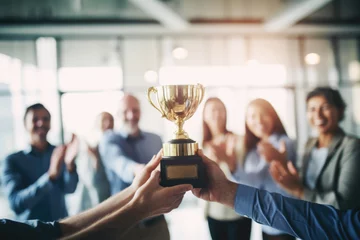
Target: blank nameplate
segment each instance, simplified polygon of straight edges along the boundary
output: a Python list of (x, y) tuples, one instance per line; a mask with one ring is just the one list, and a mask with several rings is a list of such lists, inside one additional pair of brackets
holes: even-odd
[(195, 165), (170, 165), (166, 166), (166, 173), (167, 179), (175, 179), (194, 178), (198, 178), (198, 167), (195, 163)]

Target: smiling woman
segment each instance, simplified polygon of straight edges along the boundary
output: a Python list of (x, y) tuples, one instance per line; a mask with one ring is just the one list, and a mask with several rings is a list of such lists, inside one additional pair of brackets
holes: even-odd
[(331, 136), (338, 130), (339, 126), (339, 122), (344, 119), (344, 112), (346, 105), (339, 92), (335, 90), (329, 88), (325, 88), (319, 87), (314, 90), (308, 94), (307, 99), (307, 115), (310, 125), (318, 131), (319, 135), (319, 147), (327, 147), (329, 144), (329, 140), (331, 140)]
[(298, 162), (298, 169), (289, 163), (287, 167), (276, 163), (271, 165), (271, 173), (274, 179), (286, 190), (293, 195), (305, 200), (323, 204), (333, 205), (336, 208), (343, 210), (360, 207), (360, 196), (357, 192), (357, 186), (360, 181), (360, 177), (358, 173), (360, 169), (360, 140), (354, 137), (348, 135), (340, 128), (339, 123), (344, 117), (344, 112), (346, 105), (339, 92), (328, 87), (319, 87), (312, 91), (307, 96), (307, 115), (309, 123), (318, 133), (318, 137), (309, 139), (306, 145), (305, 154), (302, 160)]

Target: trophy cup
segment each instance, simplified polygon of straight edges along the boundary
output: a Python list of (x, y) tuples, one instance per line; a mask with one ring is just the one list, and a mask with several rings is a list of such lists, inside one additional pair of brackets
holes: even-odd
[[(149, 88), (147, 94), (150, 104), (160, 112), (163, 117), (173, 122), (177, 125), (177, 129), (174, 133), (174, 138), (171, 140), (163, 144), (163, 157), (160, 162), (161, 168), (161, 178), (160, 185), (166, 187), (181, 184), (191, 184), (195, 188), (201, 188), (206, 186), (205, 173), (205, 169), (201, 158), (196, 154), (198, 147), (198, 143), (189, 138), (183, 127), (185, 121), (192, 117), (203, 98), (204, 94), (204, 87), (199, 84), (195, 85), (167, 85)], [(153, 92), (156, 96), (157, 104), (154, 103), (151, 96)]]

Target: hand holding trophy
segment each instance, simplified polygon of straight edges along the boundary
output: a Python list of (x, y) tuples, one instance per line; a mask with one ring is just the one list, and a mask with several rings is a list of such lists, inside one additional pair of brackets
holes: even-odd
[[(189, 138), (183, 127), (185, 121), (192, 117), (204, 96), (204, 87), (199, 84), (196, 85), (167, 85), (155, 87), (150, 87), (147, 94), (150, 104), (155, 108), (168, 120), (174, 122), (177, 126), (177, 130), (174, 134), (174, 138), (171, 140), (163, 144), (163, 157), (161, 161), (161, 180), (160, 184), (163, 186), (172, 186), (180, 184), (190, 184), (195, 188), (201, 188), (206, 186), (205, 171), (201, 156), (196, 155), (198, 148), (198, 143)], [(157, 104), (154, 103), (151, 97), (152, 92), (156, 95)]]

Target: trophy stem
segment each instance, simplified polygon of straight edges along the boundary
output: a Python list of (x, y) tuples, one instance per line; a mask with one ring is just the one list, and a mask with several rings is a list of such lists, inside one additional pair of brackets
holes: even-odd
[(188, 134), (185, 132), (183, 128), (184, 122), (182, 119), (177, 119), (176, 124), (178, 128), (176, 132), (174, 133), (175, 137), (175, 139), (186, 139), (188, 138)]

